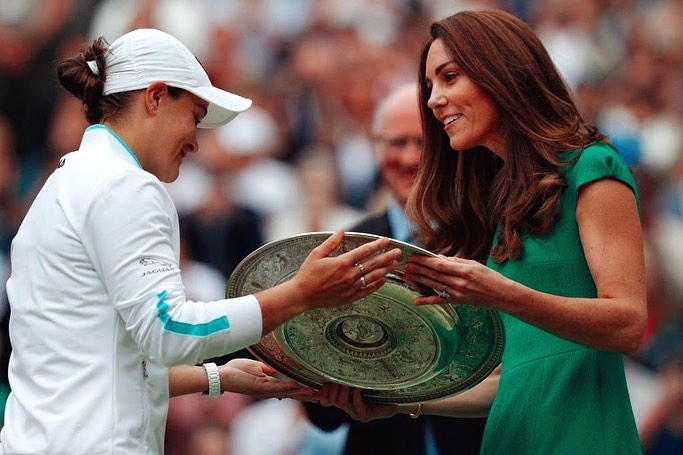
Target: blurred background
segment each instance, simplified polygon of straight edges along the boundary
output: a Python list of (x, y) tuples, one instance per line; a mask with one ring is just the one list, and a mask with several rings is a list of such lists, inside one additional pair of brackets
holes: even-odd
[[(167, 187), (178, 207), (183, 237), (182, 271), (190, 299), (211, 300), (224, 296), (226, 279), (241, 259), (264, 243), (293, 234), (348, 226), (387, 203), (380, 181), (369, 127), (373, 106), (393, 87), (416, 79), (419, 53), (430, 22), (463, 9), (490, 7), (508, 10), (528, 22), (539, 34), (575, 94), (583, 113), (608, 134), (632, 168), (640, 188), (648, 270), (650, 323), (640, 351), (627, 360), (627, 374), (635, 413), (645, 451), (654, 454), (661, 438), (681, 442), (683, 434), (683, 0), (223, 0), (0, 0), (0, 315), (3, 319), (0, 373), (0, 404), (8, 392), (6, 368), (10, 347), (6, 332), (8, 310), (4, 287), (9, 271), (8, 257), (11, 240), (36, 193), (63, 154), (78, 148), (85, 124), (78, 101), (57, 85), (54, 63), (102, 35), (110, 42), (132, 28), (155, 27), (175, 35), (195, 53), (216, 85), (254, 100), (254, 106), (222, 129), (199, 131), (201, 153), (187, 159), (178, 180)], [(193, 395), (172, 400), (167, 431), (167, 454), (250, 454), (337, 453), (344, 435), (319, 433), (311, 427), (297, 402), (258, 400), (227, 393), (217, 400)]]

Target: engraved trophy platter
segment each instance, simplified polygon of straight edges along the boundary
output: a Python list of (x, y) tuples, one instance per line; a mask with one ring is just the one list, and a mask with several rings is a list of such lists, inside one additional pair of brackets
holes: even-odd
[[(419, 289), (402, 278), (406, 261), (414, 254), (435, 256), (430, 252), (408, 243), (392, 240), (388, 249), (399, 248), (404, 252), (396, 270), (387, 276), (386, 284), (373, 293), (352, 303), (331, 308), (315, 309), (299, 315), (264, 336), (247, 349), (258, 358), (297, 382), (317, 389), (327, 382), (334, 382), (363, 389), (363, 397), (368, 403), (409, 403), (433, 400), (469, 389), (488, 376), (500, 362), (504, 341), (502, 324), (496, 311), (471, 306), (448, 304), (413, 306), (412, 299), (433, 290)], [(230, 298), (251, 294), (270, 288), (293, 277), (310, 252), (332, 234), (332, 232), (314, 232), (302, 234), (271, 242), (254, 251), (239, 264), (228, 280), (226, 296)], [(332, 255), (342, 254), (380, 237), (372, 234), (347, 232), (341, 246)]]

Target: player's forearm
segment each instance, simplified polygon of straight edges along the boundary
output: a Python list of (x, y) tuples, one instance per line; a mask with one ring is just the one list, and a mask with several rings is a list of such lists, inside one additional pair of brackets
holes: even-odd
[[(423, 403), (420, 410), (420, 414), (452, 417), (470, 418), (485, 417), (488, 415), (490, 409), (498, 387), (500, 368), (499, 366), (493, 373), (473, 388), (459, 394), (439, 400)], [(416, 412), (416, 405), (407, 405), (402, 407), (401, 412), (407, 414)]]
[(203, 367), (198, 366), (179, 365), (170, 368), (168, 377), (169, 383), (169, 396), (173, 397), (187, 394), (204, 392), (208, 390), (208, 380), (206, 372)]

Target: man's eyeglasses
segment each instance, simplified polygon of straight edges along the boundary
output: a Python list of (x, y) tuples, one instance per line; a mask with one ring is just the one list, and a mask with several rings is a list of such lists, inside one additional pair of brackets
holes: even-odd
[(377, 142), (385, 145), (392, 149), (398, 150), (399, 149), (406, 149), (412, 142), (416, 147), (421, 148), (422, 146), (422, 138), (420, 137), (403, 136), (389, 137), (383, 137), (381, 136), (376, 138)]

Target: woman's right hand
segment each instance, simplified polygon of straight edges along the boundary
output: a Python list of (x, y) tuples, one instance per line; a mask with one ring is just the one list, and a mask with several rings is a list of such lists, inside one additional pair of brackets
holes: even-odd
[(311, 251), (304, 261), (298, 272), (292, 279), (272, 288), (259, 292), (256, 296), (261, 306), (263, 321), (262, 333), (268, 333), (278, 326), (301, 313), (315, 308), (332, 307), (350, 303), (368, 295), (380, 288), (385, 283), (387, 274), (391, 272), (398, 266), (402, 253), (400, 249), (394, 248), (388, 251), (384, 251), (390, 244), (390, 239), (384, 237), (362, 245), (348, 252), (334, 256), (330, 255), (342, 245), (344, 237), (344, 231), (340, 229)]
[(484, 380), (471, 388), (450, 396), (418, 405), (416, 403), (391, 405), (384, 404), (366, 403), (362, 396), (362, 389), (350, 387), (334, 383), (325, 383), (315, 395), (322, 406), (335, 406), (343, 410), (354, 419), (363, 422), (389, 417), (401, 413), (415, 417), (421, 413), (424, 414), (463, 418), (473, 418), (486, 417), (490, 410), (497, 391), (502, 368), (499, 364)]
[[(320, 405), (327, 407), (335, 406), (346, 412), (351, 418), (365, 423), (373, 420), (392, 417), (401, 411), (402, 405), (393, 405), (366, 403), (362, 396), (362, 389), (358, 388), (353, 388), (335, 383), (325, 383), (321, 389), (317, 393)], [(411, 410), (405, 410), (408, 414)]]
[(380, 288), (386, 281), (385, 277), (398, 266), (398, 260), (403, 253), (398, 247), (384, 253), (383, 250), (390, 245), (390, 239), (384, 237), (360, 246), (343, 254), (334, 257), (330, 256), (342, 243), (344, 236), (344, 230), (339, 230), (332, 235), (312, 251), (302, 264), (298, 273), (292, 280), (305, 300), (308, 309), (323, 307), (331, 307), (352, 302), (368, 295)]

